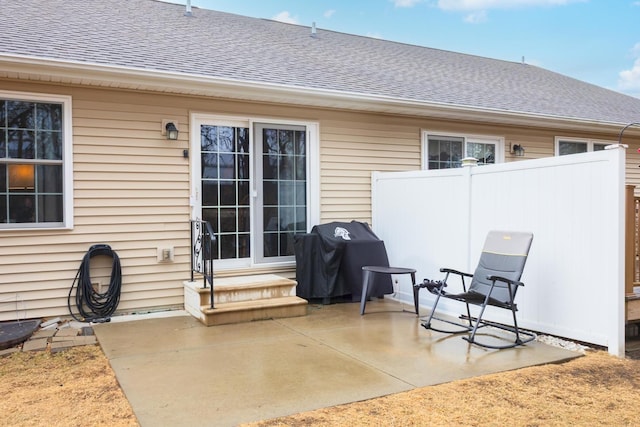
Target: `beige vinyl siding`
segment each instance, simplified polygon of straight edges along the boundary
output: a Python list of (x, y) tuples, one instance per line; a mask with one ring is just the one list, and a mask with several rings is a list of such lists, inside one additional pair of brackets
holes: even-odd
[[(147, 308), (183, 307), (182, 282), (190, 277), (189, 229), (190, 163), (199, 159), (183, 159), (183, 150), (189, 149), (189, 117), (192, 112), (257, 119), (264, 118), (318, 122), (320, 132), (320, 222), (357, 220), (371, 223), (371, 172), (376, 171), (403, 171), (421, 169), (421, 133), (424, 129), (505, 137), (505, 161), (520, 161), (507, 153), (509, 143), (523, 144), (527, 159), (554, 156), (554, 137), (558, 135), (612, 140), (618, 137), (612, 135), (511, 127), (406, 117), (216, 100), (204, 98), (0, 81), (0, 90), (72, 96), (73, 118), (74, 229), (70, 230), (0, 230), (0, 320), (11, 320), (16, 318), (15, 300), (24, 301), (27, 317), (42, 317), (68, 314), (67, 296), (83, 255), (95, 243), (108, 243), (121, 257), (123, 282), (119, 311), (139, 312)], [(631, 184), (640, 184), (639, 138), (625, 137), (628, 149), (628, 177)], [(167, 141), (161, 134), (162, 119), (177, 120), (180, 133), (179, 141)], [(294, 267), (261, 267), (250, 270), (254, 273), (273, 272), (295, 278)], [(158, 263), (157, 248), (174, 247), (175, 262)], [(108, 271), (103, 268), (94, 279), (106, 286)], [(225, 275), (248, 274), (247, 269), (221, 272)]]
[[(27, 86), (21, 90), (34, 92), (71, 94), (73, 108), (74, 216), (74, 230), (1, 231), (0, 258), (3, 268), (0, 278), (0, 320), (9, 320), (16, 317), (15, 300), (19, 302), (19, 315), (26, 308), (28, 317), (42, 317), (68, 314), (67, 296), (83, 256), (92, 244), (108, 243), (121, 258), (123, 281), (119, 311), (134, 311), (147, 307), (178, 307), (183, 305), (182, 282), (189, 277), (189, 161), (182, 156), (182, 150), (188, 147), (188, 110), (173, 107), (170, 97), (141, 96), (134, 93), (71, 88)], [(163, 118), (179, 120), (180, 141), (167, 141), (160, 133)], [(157, 248), (174, 246), (175, 263), (157, 263)], [(104, 269), (92, 269), (92, 279), (106, 288), (110, 274), (110, 266)], [(6, 89), (17, 90), (9, 85)]]
[(321, 222), (358, 220), (371, 224), (371, 175), (373, 171), (398, 171), (415, 170), (420, 168), (420, 134), (417, 122), (413, 126), (399, 125), (393, 117), (348, 113), (343, 113), (339, 120), (334, 117), (321, 121)]
[[(123, 278), (122, 295), (118, 309), (132, 311), (141, 308), (179, 306), (183, 304), (182, 282), (189, 277), (189, 162), (182, 157), (182, 151), (188, 144), (188, 116), (184, 110), (173, 108), (168, 97), (152, 97), (156, 100), (130, 93), (107, 94), (107, 96), (74, 99), (74, 189), (76, 233), (84, 234), (85, 230), (93, 235), (96, 243), (104, 242), (111, 245), (121, 258)], [(161, 121), (166, 118), (177, 120), (180, 131), (179, 141), (167, 141), (161, 134)], [(174, 247), (175, 263), (157, 263), (157, 248)], [(108, 282), (108, 276), (101, 283)]]
[[(516, 161), (530, 159), (549, 157), (554, 156), (554, 139), (556, 135), (554, 132), (534, 132), (529, 129), (508, 129), (511, 131), (505, 134), (505, 158), (507, 161), (511, 160)], [(525, 149), (525, 158), (514, 157), (509, 153), (510, 145), (521, 144)]]

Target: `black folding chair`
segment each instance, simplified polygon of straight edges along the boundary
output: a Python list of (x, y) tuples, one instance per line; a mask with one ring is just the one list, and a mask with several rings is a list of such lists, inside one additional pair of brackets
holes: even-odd
[[(437, 297), (428, 319), (421, 324), (424, 328), (446, 333), (471, 333), (463, 338), (471, 343), (485, 347), (498, 349), (514, 347), (534, 340), (537, 336), (532, 332), (521, 330), (518, 326), (516, 317), (517, 307), (515, 299), (518, 288), (524, 285), (520, 280), (527, 258), (533, 237), (532, 233), (524, 232), (490, 231), (487, 236), (477, 268), (473, 274), (466, 273), (446, 268), (439, 269), (445, 274), (444, 280), (438, 281), (424, 279), (423, 283), (416, 285), (417, 289), (425, 288)], [(466, 323), (435, 317), (436, 309), (441, 298), (460, 301), (466, 304), (466, 315), (461, 315), (460, 319)], [(514, 342), (506, 345), (491, 344), (486, 342), (477, 342), (476, 335), (478, 328), (490, 326), (515, 334)], [(513, 318), (513, 326), (483, 320), (486, 306), (492, 306), (510, 310)], [(448, 285), (448, 279), (451, 274), (461, 277), (463, 293), (450, 293), (444, 290)], [(455, 330), (447, 330), (435, 327), (432, 323), (434, 320), (458, 326)], [(477, 317), (471, 316), (470, 304), (482, 307)], [(472, 279), (468, 289), (464, 278)]]

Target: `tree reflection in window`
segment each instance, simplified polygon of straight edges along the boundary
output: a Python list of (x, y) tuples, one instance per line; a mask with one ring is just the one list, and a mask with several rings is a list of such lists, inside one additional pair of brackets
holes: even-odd
[(62, 223), (64, 219), (63, 196), (63, 105), (58, 103), (34, 102), (20, 100), (0, 99), (0, 223)]
[(303, 127), (291, 126), (267, 126), (262, 131), (262, 149), (263, 153), (262, 166), (263, 180), (262, 184), (263, 206), (263, 253), (265, 258), (273, 257), (294, 256), (293, 235), (307, 232), (306, 215), (306, 132)]
[(202, 211), (203, 219), (210, 222), (217, 236), (217, 247), (214, 255), (215, 259), (245, 258), (250, 256), (250, 227), (249, 142), (249, 129), (241, 127), (204, 125), (201, 128), (201, 175)]

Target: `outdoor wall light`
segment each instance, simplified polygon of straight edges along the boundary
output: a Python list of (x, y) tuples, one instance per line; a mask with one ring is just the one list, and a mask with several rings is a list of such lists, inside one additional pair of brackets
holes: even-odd
[(167, 140), (177, 140), (179, 132), (176, 126), (173, 122), (167, 122), (165, 126), (166, 136)]
[(515, 155), (513, 156), (521, 157), (525, 155), (525, 150), (523, 146), (518, 144), (513, 144), (511, 147), (511, 154)]
[[(622, 144), (622, 140), (623, 134), (628, 128), (636, 125), (640, 126), (640, 122), (632, 122), (623, 127), (619, 133), (618, 144)], [(640, 148), (638, 151), (640, 152)]]

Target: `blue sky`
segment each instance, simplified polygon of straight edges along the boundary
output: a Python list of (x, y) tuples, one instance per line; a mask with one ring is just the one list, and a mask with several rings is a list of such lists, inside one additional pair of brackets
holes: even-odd
[[(203, 0), (191, 0), (192, 6), (310, 26), (315, 22), (318, 28), (372, 37), (516, 62), (522, 61), (613, 90), (640, 97), (640, 0)], [(173, 3), (186, 3), (186, 0), (169, 0)]]

